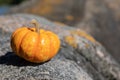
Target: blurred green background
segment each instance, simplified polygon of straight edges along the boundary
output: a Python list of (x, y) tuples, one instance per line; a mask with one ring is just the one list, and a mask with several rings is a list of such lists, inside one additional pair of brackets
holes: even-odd
[(15, 5), (20, 3), (26, 0), (0, 0), (0, 5)]
[(0, 15), (4, 14), (8, 12), (11, 6), (17, 5), (26, 0), (0, 0)]

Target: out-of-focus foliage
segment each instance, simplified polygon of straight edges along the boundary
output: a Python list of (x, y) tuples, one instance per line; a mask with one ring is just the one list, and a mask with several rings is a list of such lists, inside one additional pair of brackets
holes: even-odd
[(0, 5), (13, 5), (21, 3), (22, 1), (26, 1), (24, 0), (0, 0)]

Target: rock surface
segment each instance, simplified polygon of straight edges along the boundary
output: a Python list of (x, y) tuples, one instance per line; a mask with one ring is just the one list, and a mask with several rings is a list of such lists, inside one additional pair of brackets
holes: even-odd
[(118, 0), (108, 0), (110, 1), (106, 0), (88, 0), (86, 3), (86, 5), (84, 17), (82, 21), (78, 24), (75, 26), (77, 26), (90, 34), (96, 38), (94, 39), (96, 39), (102, 43), (107, 49), (119, 62), (120, 64), (120, 57), (119, 59), (120, 53), (119, 54), (120, 50), (119, 48), (120, 46), (119, 42), (120, 38), (120, 29), (119, 25), (120, 27), (119, 21), (120, 23), (119, 12), (120, 14), (119, 10), (120, 8), (119, 4), (120, 6), (120, 1)]
[(119, 54), (120, 50), (119, 48), (120, 46), (119, 39), (120, 41), (120, 35), (119, 35), (120, 30), (119, 25), (120, 27), (120, 0), (69, 0), (69, 3), (68, 0), (30, 0), (32, 1), (28, 1), (16, 7), (13, 7), (10, 12), (11, 13), (20, 13), (18, 12), (30, 13), (40, 15), (45, 17), (51, 20), (58, 21), (62, 22), (66, 24), (79, 27), (81, 29), (82, 29), (93, 36), (104, 45), (107, 49), (116, 59), (120, 64), (120, 57), (119, 59), (120, 53)]
[[(105, 48), (92, 37), (79, 29), (70, 27), (65, 25), (64, 26), (59, 24), (59, 26), (57, 23), (57, 25), (41, 17), (36, 16), (32, 15), (24, 14), (16, 14), (12, 15), (0, 16), (0, 38), (0, 49), (0, 78), (4, 80), (8, 79), (11, 80), (35, 80), (44, 79), (63, 80), (61, 79), (68, 80), (120, 80), (120, 66), (114, 59), (105, 49)], [(26, 61), (20, 58), (13, 54), (13, 52), (12, 52), (9, 44), (10, 38), (11, 33), (17, 28), (23, 26), (21, 25), (33, 26), (28, 23), (33, 19), (37, 19), (41, 26), (40, 27), (45, 29), (50, 30), (54, 32), (60, 37), (61, 41), (61, 48), (57, 55), (51, 60), (42, 64), (34, 64)]]

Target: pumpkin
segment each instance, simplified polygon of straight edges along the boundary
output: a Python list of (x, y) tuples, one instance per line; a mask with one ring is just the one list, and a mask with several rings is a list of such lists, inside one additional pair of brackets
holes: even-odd
[(44, 62), (49, 60), (56, 55), (60, 47), (60, 41), (57, 35), (54, 33), (53, 32), (37, 28), (40, 26), (38, 26), (38, 22), (36, 20), (32, 20), (32, 24), (33, 23), (35, 27), (29, 28), (31, 27), (22, 26), (24, 27), (19, 28), (12, 33), (11, 38), (11, 47), (14, 53), (28, 61), (36, 63), (39, 63)]

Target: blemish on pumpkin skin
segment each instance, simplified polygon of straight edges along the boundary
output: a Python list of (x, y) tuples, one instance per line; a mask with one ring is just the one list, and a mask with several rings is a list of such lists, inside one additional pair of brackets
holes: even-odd
[(75, 48), (77, 48), (77, 43), (75, 38), (73, 37), (75, 36), (65, 36), (65, 42), (66, 42), (70, 45)]
[(71, 31), (70, 31), (72, 35), (76, 35), (75, 34), (79, 36), (83, 37), (94, 43), (95, 42), (97, 41), (92, 37), (92, 36), (81, 30), (73, 30)]

